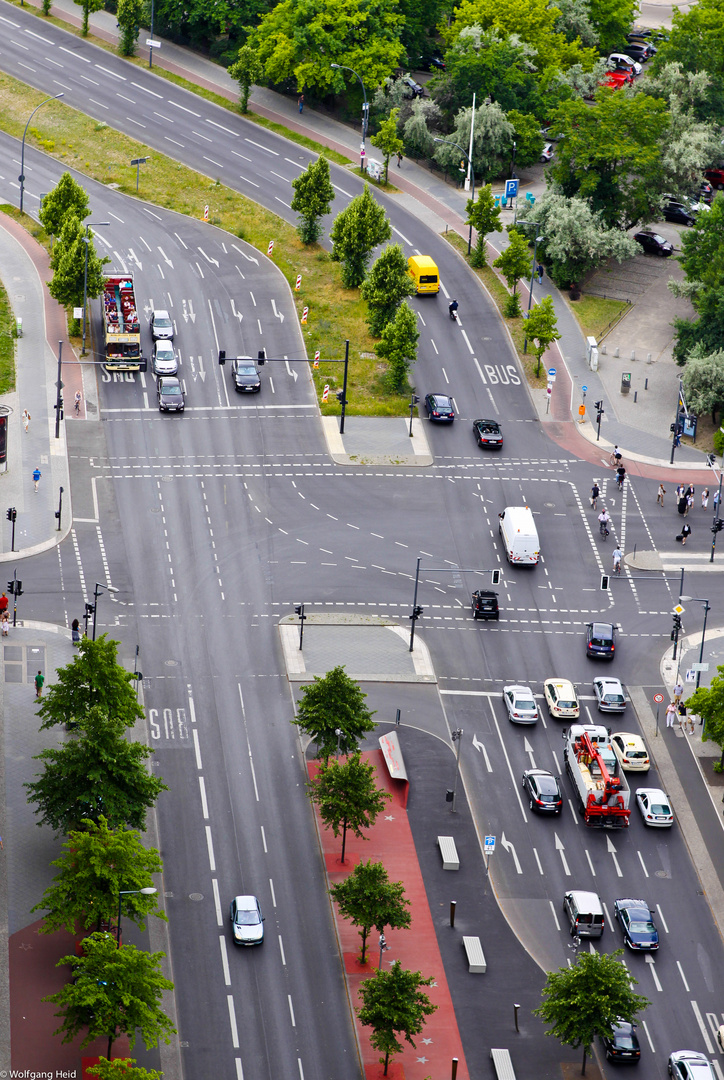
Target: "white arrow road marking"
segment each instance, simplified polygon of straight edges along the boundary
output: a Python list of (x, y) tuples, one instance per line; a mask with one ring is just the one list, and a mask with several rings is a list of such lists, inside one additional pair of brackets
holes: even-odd
[(198, 249), (203, 256), (209, 263), (214, 265), (218, 268), (220, 263), (214, 258), (207, 255), (203, 249), (199, 245)]
[(173, 268), (173, 262), (170, 260), (161, 247), (158, 248), (158, 249), (163, 258), (169, 267)]
[[(195, 323), (196, 315), (193, 309), (193, 304), (191, 300), (183, 300), (183, 316), (186, 322), (190, 317), (192, 323)], [(188, 306), (188, 312), (187, 309), (187, 304)]]
[(708, 1055), (714, 1055), (714, 1048), (705, 1025), (700, 1011), (697, 1002), (693, 1000), (690, 1003), (701, 1032), (706, 1048)]
[(478, 752), (482, 752), (488, 772), (493, 772), (492, 767), (486, 750), (484, 744), (478, 741), (476, 736), (474, 733), (472, 741), (473, 746)]
[(203, 356), (199, 355), (198, 360), (198, 372), (202, 382), (205, 381), (206, 373), (203, 364)]
[(282, 324), (284, 320), (284, 316), (282, 312), (277, 312), (275, 301), (272, 297), (271, 302), (274, 314), (275, 317), (279, 318)]
[(528, 754), (530, 758), (530, 765), (532, 769), (535, 769), (536, 767), (535, 761), (533, 755), (533, 749), (528, 740), (524, 737), (524, 752)]
[(235, 309), (235, 304), (234, 299), (230, 298), (232, 312), (233, 316), (237, 318), (240, 322), (243, 318), (243, 314)]
[(564, 871), (568, 877), (571, 873), (564, 854), (565, 848), (557, 833), (554, 833), (556, 850), (559, 851)]
[(516, 870), (518, 874), (522, 874), (522, 870), (513, 844), (506, 840), (504, 832), (501, 837), (501, 844), (506, 850), (510, 852), (513, 858)]
[(646, 962), (651, 968), (651, 972), (656, 989), (660, 992), (662, 991), (662, 986), (655, 970), (655, 962), (653, 956), (648, 952), (645, 957)]
[(290, 368), (289, 361), (285, 359), (285, 363), (288, 374), (296, 381), (298, 377), (296, 370)]
[(235, 244), (230, 245), (244, 258), (248, 261), (252, 262), (258, 266), (259, 262), (257, 258), (250, 256), (247, 254)]
[(193, 355), (189, 354), (189, 363), (191, 367), (192, 376), (195, 382), (196, 381), (197, 375), (196, 368), (194, 363), (194, 359)]
[(132, 248), (129, 251), (129, 261), (134, 262), (138, 267), (138, 269), (142, 271), (142, 264), (136, 255)]
[(623, 875), (617, 860), (616, 855), (616, 849), (611, 840), (610, 836), (607, 836), (607, 850), (612, 856), (613, 862), (616, 870), (619, 877), (622, 877)]

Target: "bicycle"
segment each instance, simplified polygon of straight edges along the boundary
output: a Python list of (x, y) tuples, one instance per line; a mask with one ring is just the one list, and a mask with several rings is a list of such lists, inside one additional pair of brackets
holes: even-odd
[(76, 415), (80, 415), (80, 408), (82, 400), (82, 397), (78, 391), (75, 396), (74, 403), (75, 411)]
[(609, 534), (609, 530), (605, 522), (600, 522), (599, 527), (600, 534), (604, 539), (604, 540), (608, 538)]
[(613, 562), (613, 574), (619, 576), (620, 576), (621, 572), (621, 558), (615, 558)]
[(622, 454), (620, 450), (616, 447), (611, 453), (609, 459), (609, 463), (612, 467), (620, 465), (622, 462)]

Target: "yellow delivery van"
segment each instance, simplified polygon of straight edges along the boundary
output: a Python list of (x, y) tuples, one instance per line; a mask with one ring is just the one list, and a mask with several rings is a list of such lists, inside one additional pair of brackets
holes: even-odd
[(437, 293), (439, 289), (439, 274), (437, 264), (428, 256), (411, 256), (408, 260), (408, 266), (409, 272), (414, 281), (417, 293)]

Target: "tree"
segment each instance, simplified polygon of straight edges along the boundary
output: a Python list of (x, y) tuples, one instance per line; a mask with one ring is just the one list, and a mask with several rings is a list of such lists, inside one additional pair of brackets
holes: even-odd
[(82, 638), (79, 648), (70, 664), (57, 670), (55, 683), (45, 685), (43, 700), (36, 714), (42, 719), (41, 731), (62, 724), (84, 728), (84, 721), (92, 709), (98, 710), (117, 727), (119, 733), (133, 726), (137, 720), (144, 718), (144, 713), (138, 703), (133, 685), (134, 676), (117, 662), (117, 643), (104, 635), (94, 641), (87, 637)]
[(388, 180), (388, 172), (390, 156), (400, 154), (404, 148), (404, 143), (397, 133), (397, 128), (399, 109), (393, 108), (386, 120), (381, 123), (377, 134), (372, 136), (370, 140), (373, 145), (381, 150), (384, 156), (385, 172), (385, 184)]
[(314, 162), (310, 162), (305, 172), (294, 178), (291, 183), (294, 190), (291, 209), (301, 215), (298, 230), (302, 242), (308, 244), (316, 242), (321, 234), (320, 218), (329, 213), (334, 196), (334, 190), (331, 183), (329, 165), (326, 158), (322, 155)]
[(516, 148), (515, 157), (515, 163), (521, 167), (526, 167), (537, 163), (540, 159), (544, 144), (544, 139), (541, 134), (540, 125), (535, 115), (524, 114), (512, 109), (507, 114), (507, 120), (513, 125)]
[(342, 833), (341, 863), (345, 862), (346, 833), (349, 828), (357, 839), (364, 839), (362, 830), (371, 827), (391, 796), (375, 786), (375, 766), (361, 760), (361, 752), (358, 751), (344, 761), (333, 759), (322, 765), (308, 786), (309, 796), (318, 806), (320, 816), (326, 828), (331, 828), (336, 838)]
[(426, 1017), (431, 1015), (438, 1008), (420, 988), (434, 984), (434, 977), (423, 978), (420, 971), (414, 972), (403, 969), (397, 960), (388, 971), (377, 971), (373, 977), (364, 981), (360, 988), (361, 1006), (357, 1011), (361, 1023), (372, 1028), (370, 1041), (373, 1048), (384, 1053), (384, 1075), (387, 1075), (390, 1055), (401, 1051), (404, 1047), (397, 1039), (398, 1032), (414, 1049), (416, 1045), (412, 1037), (422, 1032)]
[(517, 286), (519, 279), (530, 275), (532, 259), (526, 238), (515, 228), (508, 228), (509, 244), (493, 262), (493, 267), (498, 268), (505, 278), (512, 295), (505, 311), (507, 317), (516, 317), (520, 315), (520, 306), (517, 294)]
[(100, 1080), (162, 1080), (163, 1074), (155, 1070), (147, 1070), (141, 1067), (136, 1067), (136, 1059), (128, 1058), (117, 1058), (112, 1060), (100, 1058), (96, 1065), (86, 1065), (85, 1072), (90, 1076), (96, 1077)]
[[(117, 916), (119, 891), (124, 890), (139, 890), (153, 885), (151, 875), (162, 872), (162, 862), (157, 850), (143, 847), (140, 835), (136, 831), (109, 828), (102, 814), (97, 823), (89, 819), (82, 830), (72, 831), (64, 845), (64, 853), (50, 864), (60, 869), (33, 911), (47, 910), (40, 933), (52, 933), (63, 928), (72, 933), (78, 928), (99, 930)], [(158, 908), (156, 896), (130, 892), (124, 899), (123, 916), (145, 930), (144, 920), (149, 913), (166, 920), (165, 914)]]
[(441, 122), (441, 112), (438, 106), (430, 99), (418, 98), (413, 101), (411, 115), (404, 124), (403, 131), (405, 148), (408, 155), (419, 157), (428, 157), (432, 155), (435, 145), (432, 130), (439, 131)]
[(133, 56), (139, 33), (140, 25), (144, 17), (145, 7), (143, 0), (118, 0), (117, 7), (117, 20), (121, 31), (119, 43), (119, 51), (121, 56)]
[(92, 299), (102, 294), (105, 277), (103, 267), (111, 260), (107, 257), (99, 258), (92, 241), (93, 231), (88, 229), (88, 241), (86, 245), (84, 227), (72, 213), (66, 217), (59, 240), (55, 246), (51, 262), (54, 272), (52, 280), (48, 285), (50, 295), (65, 307), (79, 307), (83, 305), (84, 295)]
[(369, 185), (365, 184), (363, 193), (352, 200), (346, 208), (337, 215), (330, 232), (330, 238), (333, 244), (332, 255), (333, 260), (342, 262), (342, 276), (345, 287), (352, 288), (358, 287), (364, 279), (369, 259), (374, 248), (391, 237), (391, 227), (383, 208), (377, 204), (372, 195)]
[(724, 772), (724, 666), (717, 666), (717, 675), (713, 677), (709, 687), (700, 686), (688, 700), (687, 705), (689, 713), (699, 715), (704, 721), (702, 737), (705, 742), (710, 740), (722, 748), (722, 755), (720, 761), (714, 765), (717, 772)]
[(330, 892), (344, 918), (348, 919), (359, 928), (362, 942), (361, 963), (365, 962), (367, 937), (373, 926), (382, 935), (386, 926), (394, 929), (407, 928), (411, 925), (410, 903), (404, 896), (403, 882), (391, 882), (383, 864), (371, 861), (359, 863), (345, 880), (331, 887)]
[(375, 262), (360, 288), (361, 295), (367, 303), (369, 311), (368, 325), (373, 336), (379, 337), (387, 324), (392, 321), (403, 299), (415, 293), (415, 289), (402, 248), (398, 243), (385, 248)]
[(398, 308), (393, 320), (384, 327), (381, 339), (377, 346), (377, 354), (387, 360), (386, 385), (391, 392), (405, 391), (410, 365), (416, 361), (419, 335), (417, 328), (417, 316), (406, 302), (402, 302)]
[(240, 84), (240, 109), (245, 115), (248, 111), (248, 101), (251, 86), (262, 78), (263, 66), (254, 47), (247, 42), (239, 51), (235, 63), (228, 68), (229, 75)]
[[(484, 178), (499, 176), (510, 165), (514, 128), (497, 102), (485, 102), (476, 109), (473, 142), (472, 163), (476, 173), (482, 174)], [(459, 146), (468, 152), (472, 119), (472, 107), (460, 109), (455, 118), (454, 130), (449, 140), (438, 145), (434, 159), (451, 171), (458, 165), (463, 170), (467, 168), (467, 160), (463, 160)]]
[(56, 1016), (62, 1018), (62, 1024), (53, 1034), (63, 1034), (62, 1043), (72, 1042), (84, 1028), (88, 1029), (80, 1046), (84, 1047), (100, 1037), (108, 1037), (107, 1057), (110, 1058), (113, 1041), (121, 1034), (128, 1034), (132, 1049), (139, 1031), (147, 1049), (157, 1046), (160, 1037), (167, 1043), (176, 1030), (159, 1006), (162, 993), (173, 989), (173, 984), (161, 974), (161, 961), (165, 954), (147, 952), (130, 945), (118, 946), (110, 933), (95, 933), (82, 941), (83, 956), (69, 955), (59, 960), (56, 966), (71, 965), (74, 978), (59, 991), (40, 1000), (60, 1006)]
[(533, 351), (537, 359), (536, 378), (540, 372), (540, 364), (543, 353), (547, 350), (554, 340), (558, 340), (561, 336), (557, 329), (557, 324), (552, 297), (548, 295), (530, 309), (526, 323), (526, 335), (530, 340), (536, 342)]
[(47, 824), (57, 832), (66, 833), (79, 828), (86, 818), (98, 823), (103, 815), (111, 828), (126, 826), (141, 830), (145, 828), (146, 812), (156, 801), (161, 791), (168, 789), (161, 780), (148, 772), (145, 763), (152, 753), (150, 748), (139, 742), (129, 742), (99, 708), (91, 708), (85, 717), (79, 737), (57, 748), (47, 748), (33, 759), (43, 763), (44, 770), (36, 780), (25, 784), (29, 801), (35, 803), (40, 825)]
[(371, 712), (364, 703), (366, 697), (359, 685), (346, 674), (343, 666), (337, 666), (322, 678), (315, 676), (313, 683), (303, 687), (294, 723), (317, 744), (317, 757), (326, 760), (337, 751), (346, 754), (358, 750), (358, 741), (375, 728)]
[(451, 120), (459, 110), (469, 106), (474, 92), (479, 103), (489, 97), (506, 112), (511, 109), (518, 109), (523, 113), (536, 113), (542, 115), (548, 110), (539, 92), (539, 77), (536, 70), (536, 50), (516, 35), (510, 35), (494, 26), (484, 31), (478, 23), (464, 28), (446, 55), (446, 73), (436, 75), (429, 85), (432, 97)]
[(102, 9), (103, 5), (103, 0), (74, 0), (75, 3), (82, 7), (83, 11), (82, 26), (82, 36), (87, 36), (89, 28), (89, 14), (94, 13)]
[(695, 225), (681, 237), (683, 253), (680, 259), (686, 278), (685, 283), (670, 283), (670, 287), (676, 295), (689, 295), (697, 314), (696, 320), (676, 319), (674, 323), (676, 334), (674, 357), (679, 364), (685, 364), (689, 355), (707, 356), (718, 351), (724, 338), (724, 230), (724, 195), (718, 193), (708, 212), (698, 215)]
[(680, 262), (689, 283), (695, 283), (697, 292), (719, 285), (724, 278), (724, 195), (718, 193), (708, 212), (699, 214), (693, 227), (680, 235), (682, 251)]
[(673, 353), (678, 364), (685, 364), (689, 355), (706, 355), (718, 351), (724, 338), (724, 283), (715, 287), (700, 289), (692, 294), (692, 300), (698, 316), (695, 320), (675, 319), (673, 323), (676, 335), (676, 342)]
[(717, 415), (724, 407), (724, 349), (705, 355), (700, 345), (688, 357), (682, 378), (687, 404), (692, 411), (698, 414), (710, 413), (714, 425), (717, 421)]
[(486, 247), (485, 243), (487, 234), (494, 231), (502, 231), (502, 226), (500, 222), (501, 206), (496, 204), (491, 187), (488, 183), (479, 189), (477, 201), (468, 200), (466, 207), (467, 214), (466, 223), (471, 224), (477, 232), (477, 241), (471, 262), (473, 266), (481, 267), (486, 265)]
[(724, 6), (720, 0), (702, 0), (686, 12), (675, 10), (672, 17), (672, 28), (667, 42), (663, 41), (652, 65), (654, 74), (658, 75), (667, 63), (678, 63), (684, 72), (708, 72), (712, 81), (710, 95), (706, 101), (702, 101), (697, 111), (700, 119), (709, 118), (721, 123), (724, 116)]
[(599, 38), (598, 44), (599, 50), (602, 54), (608, 54), (620, 47), (631, 27), (638, 10), (637, 0), (588, 0), (591, 21), (595, 27)]
[(554, 24), (554, 30), (564, 35), (569, 42), (574, 42), (578, 37), (584, 46), (595, 49), (599, 42), (599, 33), (591, 18), (591, 12), (589, 0), (556, 0), (556, 6), (560, 13)]
[(79, 221), (83, 221), (90, 213), (88, 194), (73, 178), (69, 173), (64, 172), (56, 185), (44, 198), (39, 213), (39, 218), (46, 232), (56, 237), (60, 236), (63, 224), (67, 216), (72, 213)]
[(549, 973), (543, 991), (543, 1003), (533, 1012), (552, 1026), (546, 1033), (575, 1048), (583, 1047), (582, 1075), (585, 1074), (586, 1057), (597, 1037), (612, 1034), (614, 1025), (620, 1020), (633, 1022), (637, 1013), (648, 1006), (649, 1002), (645, 997), (635, 994), (632, 988), (638, 983), (625, 965), (618, 960), (624, 950), (619, 949), (611, 953), (580, 953), (574, 966)]

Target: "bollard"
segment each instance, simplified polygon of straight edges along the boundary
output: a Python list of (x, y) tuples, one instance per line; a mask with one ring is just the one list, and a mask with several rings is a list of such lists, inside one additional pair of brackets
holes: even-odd
[(400, 726), (401, 718), (401, 712), (400, 708), (397, 708), (396, 713), (396, 717), (395, 722), (396, 726)]
[(631, 350), (631, 352), (630, 357), (631, 361), (635, 361), (636, 357), (635, 352), (635, 350)]
[(450, 902), (450, 926), (454, 927), (455, 923), (456, 903), (455, 899)]
[(644, 389), (647, 390), (648, 390), (648, 378), (645, 379), (645, 384)]
[(20, 339), (23, 335), (23, 322), (22, 317), (16, 317), (16, 336)]
[(614, 351), (614, 357), (617, 358), (620, 356), (620, 352), (619, 347), (616, 347)]
[(452, 1060), (452, 1065), (451, 1080), (456, 1080), (458, 1063), (458, 1057), (454, 1057)]
[(602, 355), (607, 355), (607, 348), (605, 343), (602, 343), (599, 350), (601, 354)]
[(514, 1004), (514, 1008), (515, 1028), (517, 1033), (519, 1033), (518, 1012), (521, 1006), (518, 1003)]
[(635, 391), (634, 396), (634, 403), (638, 402), (637, 401), (637, 391)]
[(652, 353), (648, 351), (647, 355), (647, 359), (646, 360), (647, 364), (651, 364), (652, 362)]

